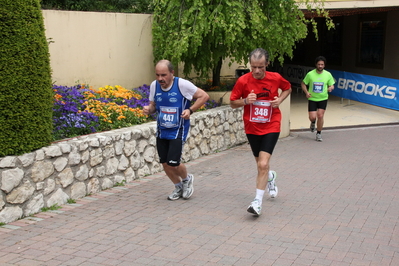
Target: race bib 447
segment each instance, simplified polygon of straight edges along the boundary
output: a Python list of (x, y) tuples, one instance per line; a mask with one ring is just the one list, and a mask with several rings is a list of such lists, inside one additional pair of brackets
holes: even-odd
[(168, 128), (173, 128), (178, 126), (179, 120), (178, 111), (178, 107), (160, 107), (159, 121), (161, 126)]

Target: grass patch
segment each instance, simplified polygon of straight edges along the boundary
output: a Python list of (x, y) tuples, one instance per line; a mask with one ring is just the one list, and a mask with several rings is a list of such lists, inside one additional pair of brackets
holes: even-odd
[(67, 201), (68, 204), (72, 204), (76, 203), (76, 200), (69, 198)]
[(42, 213), (43, 212), (46, 212), (52, 210), (57, 210), (61, 208), (62, 207), (57, 204), (55, 204), (49, 207), (45, 207), (41, 208)]
[(126, 181), (124, 180), (120, 182), (116, 182), (114, 185), (114, 187), (123, 186), (125, 186)]

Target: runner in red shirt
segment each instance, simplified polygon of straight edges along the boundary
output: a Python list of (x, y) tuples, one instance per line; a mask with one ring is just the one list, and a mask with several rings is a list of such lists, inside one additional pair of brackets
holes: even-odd
[[(277, 197), (278, 189), (275, 184), (275, 180), (277, 176), (275, 171), (270, 171), (269, 162), (280, 133), (281, 117), (279, 106), (291, 93), (291, 84), (278, 73), (265, 71), (269, 61), (269, 56), (266, 50), (258, 48), (250, 53), (249, 60), (251, 68), (251, 72), (240, 77), (237, 81), (232, 91), (230, 99), (230, 104), (232, 108), (236, 108), (244, 106), (243, 120), (246, 134), (256, 161), (258, 172), (256, 180), (256, 196), (247, 209), (247, 211), (258, 216), (261, 214), (263, 196), (267, 185), (269, 193), (272, 198)], [(281, 88), (281, 93), (278, 92)]]

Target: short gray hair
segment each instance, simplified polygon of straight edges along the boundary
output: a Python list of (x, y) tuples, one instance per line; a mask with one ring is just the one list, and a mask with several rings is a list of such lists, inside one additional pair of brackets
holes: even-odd
[(265, 49), (261, 48), (257, 48), (251, 52), (249, 56), (249, 61), (250, 63), (252, 58), (253, 58), (257, 60), (263, 59), (261, 58), (264, 57), (266, 62), (264, 63), (268, 63), (269, 61), (269, 55), (267, 51)]

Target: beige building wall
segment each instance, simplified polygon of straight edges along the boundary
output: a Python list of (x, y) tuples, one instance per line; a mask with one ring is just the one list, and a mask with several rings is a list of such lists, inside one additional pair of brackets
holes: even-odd
[(74, 85), (79, 82), (88, 84), (96, 88), (107, 85), (120, 85), (129, 89), (150, 83), (154, 78), (153, 70), (152, 39), (151, 29), (152, 25), (151, 15), (141, 14), (134, 14), (87, 12), (57, 11), (53, 10), (43, 10), (44, 21), (46, 32), (46, 36), (51, 42), (49, 46), (53, 81), (58, 85)]

